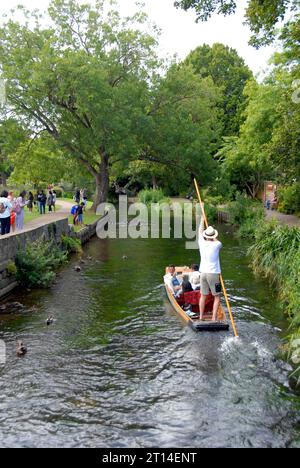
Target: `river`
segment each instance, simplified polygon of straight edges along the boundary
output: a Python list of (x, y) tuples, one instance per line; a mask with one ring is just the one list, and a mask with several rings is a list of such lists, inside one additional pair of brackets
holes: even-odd
[[(222, 257), (223, 271), (240, 338), (235, 340), (231, 333), (196, 333), (184, 325), (168, 306), (162, 286), (162, 278), (166, 263), (189, 264), (198, 260), (198, 252), (184, 250), (184, 241), (171, 239), (137, 240), (92, 240), (84, 251), (85, 262), (80, 273), (74, 272), (75, 258), (60, 272), (56, 284), (48, 291), (19, 292), (6, 300), (24, 303), (24, 310), (0, 317), (0, 337), (7, 345), (7, 363), (0, 367), (0, 447), (239, 447), (300, 447), (300, 400), (288, 386), (289, 366), (277, 357), (277, 349), (288, 325), (278, 311), (275, 296), (266, 281), (254, 278), (249, 268), (244, 246), (237, 243), (225, 227), (221, 227), (224, 246)], [(29, 349), (26, 357), (18, 358), (15, 350), (17, 338), (23, 339)], [(50, 314), (56, 318), (52, 326), (47, 327), (46, 319)]]

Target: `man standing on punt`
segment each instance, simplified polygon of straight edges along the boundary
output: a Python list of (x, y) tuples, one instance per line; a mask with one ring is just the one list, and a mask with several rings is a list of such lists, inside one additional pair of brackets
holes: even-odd
[(211, 292), (214, 297), (213, 315), (212, 320), (217, 322), (218, 311), (220, 304), (220, 299), (222, 288), (220, 278), (221, 271), (219, 254), (223, 244), (218, 239), (218, 231), (210, 226), (204, 231), (204, 219), (202, 216), (199, 230), (199, 239), (198, 239), (200, 251), (201, 259), (200, 271), (201, 275), (201, 295), (199, 307), (200, 307), (200, 320), (203, 320), (203, 317), (205, 309), (206, 298)]

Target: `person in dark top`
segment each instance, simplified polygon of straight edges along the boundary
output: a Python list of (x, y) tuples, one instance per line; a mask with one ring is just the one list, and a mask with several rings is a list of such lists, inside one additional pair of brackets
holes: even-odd
[(83, 202), (78, 206), (77, 211), (77, 224), (82, 225), (83, 223), (83, 214), (84, 206), (85, 206)]
[(192, 292), (193, 290), (193, 288), (189, 280), (189, 276), (187, 275), (186, 274), (183, 278), (182, 287), (182, 291), (183, 293)]
[(46, 210), (46, 205), (47, 197), (43, 190), (38, 194), (38, 198), (40, 209), (40, 214), (45, 214)]
[(34, 196), (32, 192), (29, 192), (28, 197), (28, 202), (27, 206), (29, 211), (32, 213), (33, 208)]
[(75, 193), (74, 199), (77, 204), (81, 203), (80, 202), (81, 194), (80, 195), (80, 191), (81, 190), (77, 189), (76, 188)]

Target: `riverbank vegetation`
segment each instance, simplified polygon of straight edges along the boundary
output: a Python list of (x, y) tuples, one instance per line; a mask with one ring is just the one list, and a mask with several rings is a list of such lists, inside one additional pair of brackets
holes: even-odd
[(16, 278), (20, 285), (28, 288), (37, 287), (44, 288), (50, 286), (56, 275), (55, 271), (67, 261), (67, 252), (60, 249), (56, 242), (46, 242), (42, 240), (31, 244), (27, 244), (25, 250), (19, 250), (15, 259), (16, 271)]
[(300, 281), (300, 229), (296, 227), (291, 227), (280, 224), (275, 220), (266, 222), (263, 208), (256, 202), (251, 202), (244, 196), (239, 195), (236, 201), (231, 203), (229, 208), (230, 220), (237, 228), (237, 236), (248, 240), (250, 246), (248, 252), (251, 266), (255, 274), (268, 280), (272, 287), (276, 291), (281, 305), (282, 312), (288, 317), (290, 324), (290, 337), (289, 345), (286, 349), (286, 354), (296, 366), (295, 375), (300, 383), (300, 359), (296, 356), (300, 355), (300, 291), (299, 287)]

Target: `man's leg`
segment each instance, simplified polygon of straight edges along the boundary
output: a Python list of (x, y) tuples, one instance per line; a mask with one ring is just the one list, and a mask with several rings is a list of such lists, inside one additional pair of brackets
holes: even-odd
[(201, 273), (200, 280), (200, 289), (201, 293), (199, 305), (200, 313), (200, 320), (203, 320), (203, 317), (205, 310), (206, 299), (207, 297), (210, 293), (209, 285), (207, 279), (207, 274), (203, 273)]
[(200, 306), (200, 320), (203, 320), (203, 316), (205, 311), (205, 307), (206, 301), (207, 296), (202, 294), (201, 293), (199, 308)]

